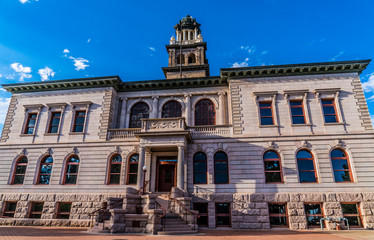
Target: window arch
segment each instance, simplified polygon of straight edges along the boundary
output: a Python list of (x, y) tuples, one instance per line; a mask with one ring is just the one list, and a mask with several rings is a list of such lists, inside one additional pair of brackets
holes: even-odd
[(228, 159), (227, 154), (223, 152), (217, 152), (214, 156), (214, 183), (217, 184), (225, 184), (229, 183), (229, 178)]
[(162, 110), (162, 118), (170, 118), (181, 117), (182, 115), (182, 108), (181, 104), (177, 101), (175, 100), (171, 100), (164, 104)]
[(318, 182), (317, 174), (316, 174), (314, 158), (310, 151), (306, 150), (299, 150), (297, 154), (297, 162), (298, 166), (299, 178), (301, 183), (313, 183)]
[(66, 184), (76, 184), (77, 180), (78, 173), (79, 169), (79, 164), (80, 160), (78, 156), (74, 155), (68, 158), (66, 165), (64, 179), (63, 183)]
[(215, 125), (215, 108), (214, 104), (211, 100), (207, 99), (203, 99), (196, 103), (195, 108), (195, 126), (202, 125)]
[(193, 173), (194, 179), (193, 177), (194, 184), (207, 184), (207, 157), (205, 153), (201, 152), (198, 152), (194, 154), (193, 161)]
[(110, 160), (108, 179), (108, 184), (120, 184), (120, 180), (122, 161), (122, 157), (118, 154), (114, 155), (113, 155)]
[(191, 53), (188, 57), (188, 62), (189, 64), (194, 63), (196, 63), (196, 57), (194, 53)]
[(185, 62), (184, 55), (182, 54), (178, 54), (177, 57), (177, 64), (185, 64)]
[(144, 102), (138, 102), (132, 108), (131, 107), (129, 128), (141, 128), (141, 119), (144, 118), (149, 118), (149, 106)]
[(137, 182), (138, 169), (139, 159), (139, 154), (133, 154), (129, 159), (128, 163), (127, 180), (127, 184), (136, 184)]
[(25, 156), (21, 156), (17, 161), (15, 166), (13, 175), (12, 180), (12, 184), (23, 184), (27, 167), (28, 161), (27, 157)]
[(270, 150), (265, 152), (263, 156), (265, 173), (265, 182), (268, 183), (282, 183), (283, 181), (282, 171), (280, 158), (278, 153), (272, 150)]
[(48, 185), (50, 182), (51, 175), (53, 164), (53, 157), (49, 155), (45, 157), (44, 157), (40, 164), (38, 180), (38, 184), (44, 184)]
[(353, 180), (350, 167), (349, 160), (347, 155), (344, 150), (338, 149), (334, 149), (331, 153), (331, 158), (335, 180), (337, 182), (352, 182)]

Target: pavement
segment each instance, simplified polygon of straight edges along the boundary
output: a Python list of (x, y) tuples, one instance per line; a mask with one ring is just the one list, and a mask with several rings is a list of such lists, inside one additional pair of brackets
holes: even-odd
[(350, 240), (354, 239), (361, 240), (374, 240), (374, 231), (366, 230), (336, 231), (321, 231), (317, 230), (303, 231), (279, 230), (200, 230), (197, 235), (189, 236), (165, 236), (134, 234), (92, 234), (85, 231), (87, 229), (77, 228), (64, 228), (42, 227), (15, 227), (0, 227), (0, 240), (43, 240), (50, 239), (55, 240), (59, 239), (66, 240), (162, 240), (166, 239), (179, 240), (199, 239), (206, 240), (239, 240), (246, 239), (250, 240), (254, 239), (259, 240)]

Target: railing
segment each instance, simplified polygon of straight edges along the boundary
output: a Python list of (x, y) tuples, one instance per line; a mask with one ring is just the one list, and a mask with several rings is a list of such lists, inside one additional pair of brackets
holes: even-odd
[(115, 201), (117, 202), (110, 203), (110, 204), (100, 208), (88, 214), (91, 220), (91, 227), (95, 226), (94, 225), (94, 217), (96, 217), (96, 223), (103, 222), (103, 229), (101, 230), (104, 230), (104, 221), (107, 219), (104, 219), (105, 214), (107, 214), (108, 213), (110, 209), (116, 208), (123, 205), (123, 201)]
[(185, 130), (186, 126), (185, 119), (183, 118), (164, 118), (158, 119), (160, 118), (156, 118), (152, 119), (141, 119), (142, 121), (142, 132), (155, 132), (174, 131), (178, 131)]
[(160, 217), (161, 219), (162, 231), (165, 231), (165, 220), (166, 212), (167, 212), (165, 208), (162, 207), (160, 203), (156, 200), (155, 201), (156, 207), (157, 207), (161, 209), (162, 209), (163, 213)]
[[(197, 224), (197, 218), (200, 218), (200, 215), (195, 212), (194, 212), (189, 209), (182, 203), (177, 199), (175, 198), (168, 198), (170, 199), (169, 204), (170, 204), (173, 202), (181, 208), (181, 210), (180, 214), (183, 219), (187, 224), (188, 222), (188, 215), (194, 216), (193, 217), (193, 223), (192, 230), (196, 230), (195, 227)], [(171, 209), (171, 206), (169, 206), (169, 209)]]
[(137, 194), (139, 195), (143, 195), (143, 188), (145, 190), (149, 182), (149, 180), (144, 182), (144, 186), (138, 189)]
[(141, 129), (139, 128), (133, 128), (131, 129), (109, 129), (108, 132), (108, 140), (113, 139), (124, 139), (135, 138), (135, 134), (141, 131)]
[(193, 126), (189, 127), (190, 131), (192, 136), (231, 136), (232, 134), (232, 126), (228, 125), (207, 125), (205, 126)]

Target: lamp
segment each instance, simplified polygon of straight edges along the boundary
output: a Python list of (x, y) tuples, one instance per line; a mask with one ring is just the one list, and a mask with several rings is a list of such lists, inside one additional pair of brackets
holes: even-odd
[(145, 187), (146, 189), (145, 182), (145, 176), (147, 171), (147, 167), (145, 164), (142, 169), (143, 169), (143, 188), (142, 195), (146, 194), (145, 193)]

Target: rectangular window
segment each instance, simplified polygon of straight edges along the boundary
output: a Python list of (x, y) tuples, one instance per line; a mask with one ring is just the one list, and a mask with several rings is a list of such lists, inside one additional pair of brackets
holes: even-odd
[(50, 120), (48, 129), (48, 133), (58, 133), (59, 126), (61, 117), (61, 112), (52, 112), (51, 114), (51, 118)]
[(31, 205), (30, 211), (29, 218), (36, 218), (40, 219), (42, 214), (44, 203), (45, 202), (32, 202)]
[(321, 99), (323, 111), (325, 123), (336, 123), (339, 121), (338, 118), (334, 99)]
[(57, 219), (69, 219), (70, 215), (70, 211), (71, 209), (72, 203), (61, 202), (57, 204), (59, 205), (58, 206)]
[(304, 203), (306, 215), (308, 226), (309, 227), (320, 227), (320, 222), (321, 218), (323, 218), (322, 208), (322, 204), (318, 203)]
[(230, 203), (216, 203), (216, 227), (231, 227), (231, 219), (230, 212), (231, 214), (230, 207)]
[(303, 100), (294, 100), (290, 101), (291, 114), (292, 120), (292, 124), (304, 124), (306, 123), (304, 111), (303, 104)]
[(274, 125), (273, 112), (272, 106), (272, 102), (259, 102), (260, 114), (260, 121), (261, 125)]
[(14, 218), (16, 208), (17, 204), (17, 202), (5, 202), (4, 210), (2, 216), (3, 217)]
[(86, 111), (76, 111), (75, 113), (75, 117), (73, 127), (73, 132), (83, 132), (84, 130), (85, 119), (86, 115)]
[(273, 227), (287, 227), (288, 225), (288, 216), (287, 211), (286, 204), (279, 203), (275, 204), (269, 203), (269, 215), (270, 225)]
[(36, 122), (38, 114), (36, 113), (30, 113), (27, 115), (27, 119), (25, 127), (24, 134), (34, 134), (35, 129), (36, 125)]
[(200, 211), (199, 212), (200, 217), (198, 218), (197, 219), (197, 223), (199, 227), (208, 227), (208, 203), (193, 203), (193, 206), (194, 210)]
[(343, 215), (343, 217), (348, 219), (349, 225), (351, 227), (363, 227), (362, 222), (362, 217), (359, 208), (359, 204), (357, 203), (343, 203), (341, 204)]

